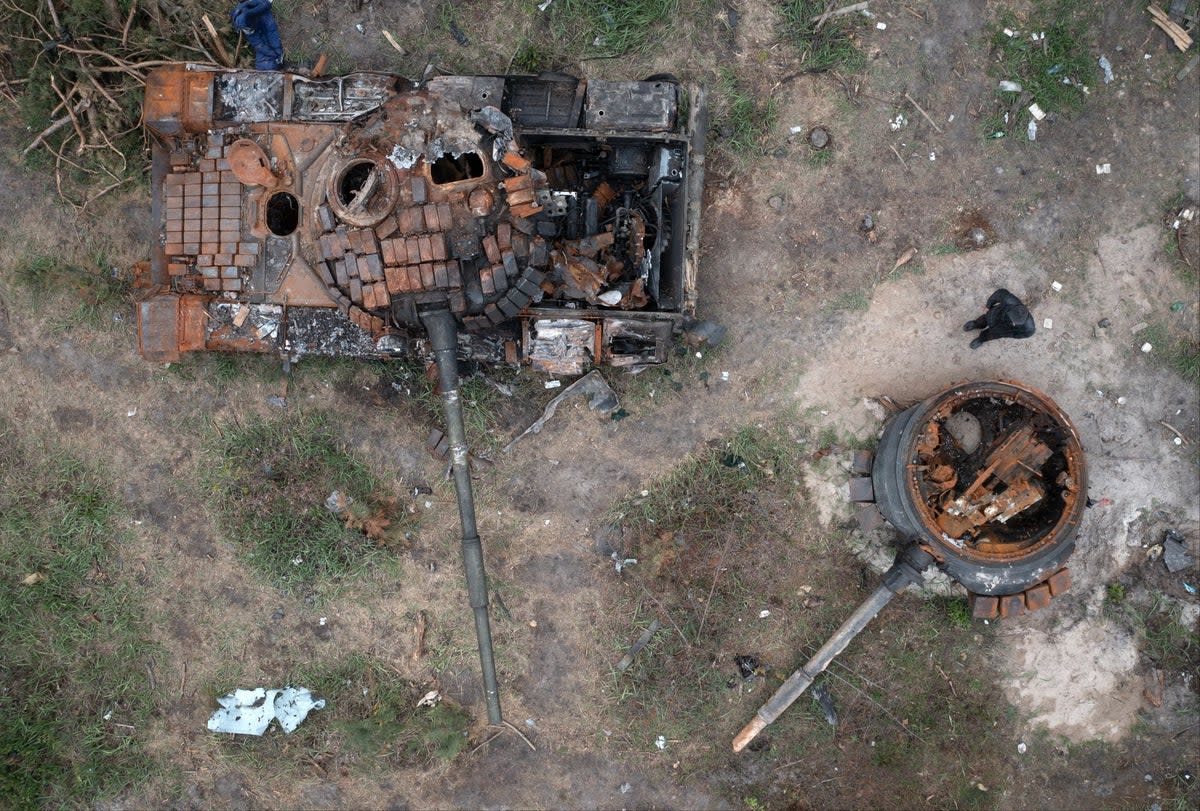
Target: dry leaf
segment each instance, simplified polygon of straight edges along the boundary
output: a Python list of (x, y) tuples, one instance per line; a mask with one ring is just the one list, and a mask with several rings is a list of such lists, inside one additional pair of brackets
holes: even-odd
[(21, 584), (27, 586), (35, 585), (46, 580), (47, 576), (43, 573), (39, 572), (35, 572), (26, 576), (21, 580)]
[(896, 261), (894, 266), (893, 271), (908, 263), (916, 254), (916, 249), (911, 247), (902, 253)]

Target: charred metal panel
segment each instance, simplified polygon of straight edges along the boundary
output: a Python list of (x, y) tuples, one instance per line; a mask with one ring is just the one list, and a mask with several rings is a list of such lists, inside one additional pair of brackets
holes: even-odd
[(585, 127), (591, 130), (657, 132), (670, 130), (674, 127), (678, 108), (678, 85), (672, 82), (615, 82), (592, 80), (588, 83), (585, 116)]
[(514, 77), (508, 81), (508, 96), (503, 110), (518, 126), (530, 128), (551, 128), (568, 129), (577, 127), (579, 123), (584, 85), (574, 77), (557, 76), (552, 78)]
[(171, 362), (179, 359), (179, 336), (178, 332), (179, 296), (161, 295), (138, 302), (137, 317), (139, 348), (142, 355), (148, 360), (160, 362)]
[(431, 78), (426, 84), (426, 88), (431, 92), (441, 95), (457, 103), (467, 110), (479, 109), (488, 106), (499, 106), (504, 98), (505, 78), (497, 76), (441, 76)]

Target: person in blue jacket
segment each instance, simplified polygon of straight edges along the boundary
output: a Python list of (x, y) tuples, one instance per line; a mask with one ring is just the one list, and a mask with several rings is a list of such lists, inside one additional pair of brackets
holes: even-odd
[(1036, 327), (1031, 313), (1020, 299), (1002, 287), (996, 291), (987, 299), (987, 308), (984, 314), (977, 318), (964, 324), (963, 329), (968, 332), (981, 329), (982, 331), (970, 344), (970, 349), (976, 349), (987, 341), (1005, 337), (1018, 338), (1028, 338), (1034, 334)]
[(255, 53), (255, 68), (261, 70), (279, 70), (283, 64), (283, 50), (276, 22), (274, 18), (270, 0), (244, 0), (234, 7), (230, 14), (234, 27), (243, 34)]

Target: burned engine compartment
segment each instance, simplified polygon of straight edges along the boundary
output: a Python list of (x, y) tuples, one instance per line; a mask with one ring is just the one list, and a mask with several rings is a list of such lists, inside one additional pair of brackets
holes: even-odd
[(688, 96), (675, 81), (589, 82), (568, 77), (435, 77), (419, 88), (401, 77), (364, 73), (320, 81), (293, 74), (175, 67), (156, 70), (148, 79), (144, 123), (153, 138), (154, 215), (161, 234), (148, 266), (139, 275), (138, 337), (145, 358), (169, 361), (188, 351), (215, 350), (388, 357), (421, 351), (420, 310), (447, 306), (461, 324), (464, 354), (481, 360), (519, 362), (553, 374), (579, 374), (589, 363), (631, 366), (665, 361), (671, 338), (695, 307), (695, 265), (703, 159), (703, 91)]

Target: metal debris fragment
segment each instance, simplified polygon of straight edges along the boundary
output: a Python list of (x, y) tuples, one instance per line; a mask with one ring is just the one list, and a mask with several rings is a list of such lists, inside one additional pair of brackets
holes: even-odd
[(523, 432), (502, 449), (507, 452), (521, 439), (528, 435), (539, 433), (561, 404), (569, 399), (586, 395), (589, 409), (597, 411), (602, 415), (608, 415), (618, 407), (617, 395), (604, 379), (598, 370), (594, 370), (565, 388), (545, 406), (542, 416), (537, 419)]

